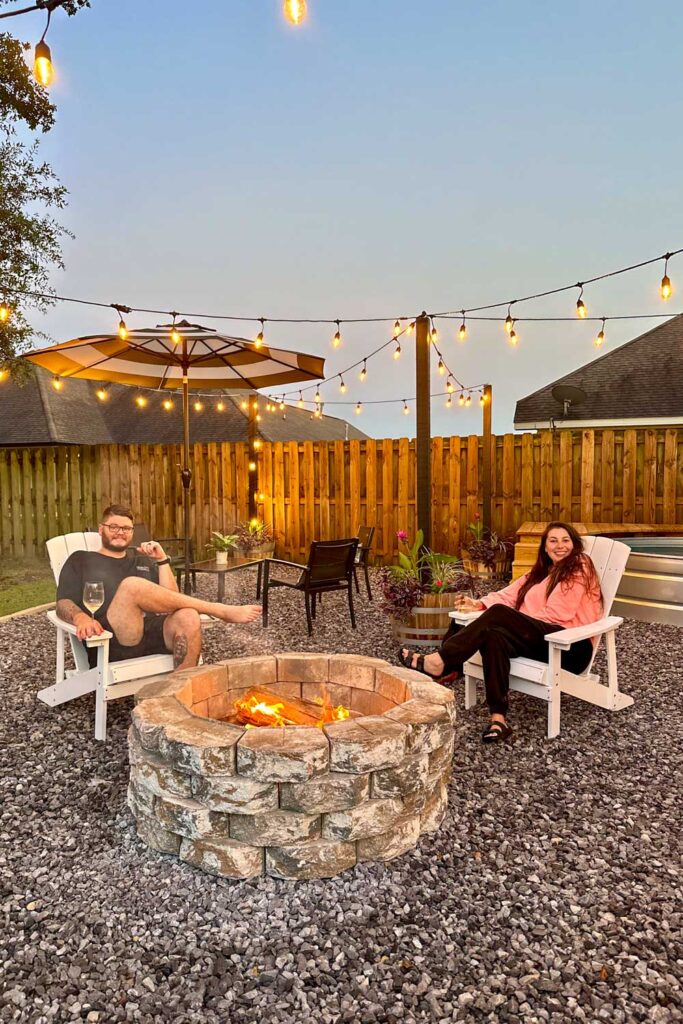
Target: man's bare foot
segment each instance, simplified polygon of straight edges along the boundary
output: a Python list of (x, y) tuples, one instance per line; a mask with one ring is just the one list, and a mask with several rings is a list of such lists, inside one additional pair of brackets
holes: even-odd
[(245, 624), (253, 622), (262, 614), (262, 607), (259, 605), (243, 605), (233, 606), (217, 603), (212, 606), (214, 609), (211, 614), (225, 622)]

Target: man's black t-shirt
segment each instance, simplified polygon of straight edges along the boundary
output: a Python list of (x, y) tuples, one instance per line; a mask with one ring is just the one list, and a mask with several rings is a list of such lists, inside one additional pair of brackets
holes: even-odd
[(102, 606), (95, 614), (95, 618), (107, 628), (107, 610), (122, 580), (131, 576), (143, 578), (155, 583), (159, 583), (159, 574), (157, 564), (146, 556), (134, 551), (128, 551), (123, 558), (112, 557), (92, 551), (79, 550), (71, 554), (64, 564), (60, 573), (57, 590), (57, 600), (68, 599), (88, 614), (83, 603), (83, 591), (85, 582), (103, 582), (105, 598)]

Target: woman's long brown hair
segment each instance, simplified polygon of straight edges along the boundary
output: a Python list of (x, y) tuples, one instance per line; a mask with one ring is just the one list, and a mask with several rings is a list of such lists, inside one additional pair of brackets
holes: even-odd
[[(548, 582), (546, 597), (561, 583), (568, 585), (571, 580), (581, 576), (585, 582), (587, 593), (602, 597), (599, 581), (592, 561), (584, 555), (581, 537), (572, 525), (558, 521), (548, 523), (541, 537), (536, 560), (517, 596), (516, 609), (519, 610), (529, 589), (547, 578)], [(572, 551), (555, 566), (546, 551), (546, 541), (550, 532), (557, 529), (562, 529), (568, 534), (572, 542)]]

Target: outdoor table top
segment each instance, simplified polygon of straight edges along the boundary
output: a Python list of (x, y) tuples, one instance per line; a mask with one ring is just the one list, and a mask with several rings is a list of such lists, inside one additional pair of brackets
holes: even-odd
[(245, 555), (238, 555), (230, 557), (226, 563), (219, 564), (213, 559), (195, 562), (190, 564), (190, 571), (221, 574), (227, 572), (251, 565), (257, 565), (265, 560), (265, 556), (261, 554), (249, 554)]

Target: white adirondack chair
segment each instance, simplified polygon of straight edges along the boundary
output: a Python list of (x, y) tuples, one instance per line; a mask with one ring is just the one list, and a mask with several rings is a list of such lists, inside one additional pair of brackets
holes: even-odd
[[(47, 611), (48, 619), (57, 627), (57, 663), (55, 684), (40, 691), (37, 698), (52, 707), (91, 692), (95, 691), (95, 738), (103, 742), (106, 738), (107, 703), (114, 699), (134, 694), (151, 676), (173, 671), (173, 658), (171, 654), (158, 654), (109, 663), (109, 644), (112, 634), (106, 631), (83, 642), (77, 640), (75, 627), (59, 618), (56, 611)], [(101, 541), (98, 533), (73, 533), (48, 540), (46, 545), (52, 569), (57, 582), (62, 567), (70, 554), (79, 550), (99, 550)], [(65, 642), (68, 637), (76, 666), (75, 670), (65, 669)], [(97, 647), (97, 666), (90, 668), (86, 647)]]
[[(592, 559), (601, 585), (605, 617), (594, 623), (562, 630), (546, 635), (549, 646), (549, 664), (522, 657), (512, 658), (509, 681), (510, 689), (540, 698), (548, 703), (547, 738), (556, 738), (560, 731), (561, 694), (566, 693), (609, 710), (620, 710), (633, 704), (633, 698), (619, 691), (618, 683), (615, 632), (624, 620), (609, 613), (631, 550), (626, 544), (603, 537), (582, 537), (585, 551)], [(561, 651), (569, 648), (572, 643), (597, 636), (601, 638), (594, 648), (590, 663), (582, 673), (575, 674), (561, 668)], [(476, 702), (477, 682), (483, 682), (482, 656), (478, 653), (464, 664), (465, 690), (465, 707), (469, 710)], [(607, 646), (607, 684), (601, 683), (599, 675), (590, 672), (603, 635)], [(463, 625), (471, 621), (481, 613), (461, 613), (456, 611), (449, 616)]]

